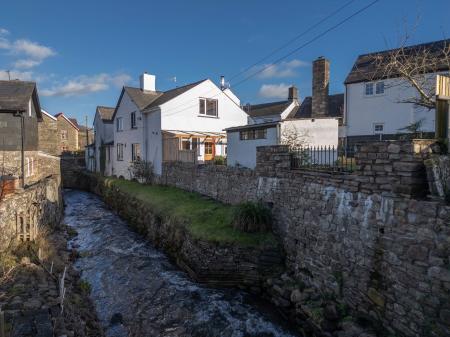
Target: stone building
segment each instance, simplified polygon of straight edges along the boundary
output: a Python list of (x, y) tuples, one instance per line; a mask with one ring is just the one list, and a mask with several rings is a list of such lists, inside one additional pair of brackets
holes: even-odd
[(86, 146), (92, 144), (94, 140), (94, 132), (93, 128), (87, 128), (86, 126), (82, 126), (78, 125), (79, 129), (78, 136), (78, 143), (79, 149), (80, 151), (84, 151)]
[(80, 150), (79, 143), (79, 128), (75, 120), (69, 118), (62, 112), (55, 115), (55, 117), (57, 120), (57, 150), (58, 154), (62, 154), (64, 152), (72, 152)]
[(38, 168), (38, 122), (42, 122), (42, 115), (35, 82), (15, 81), (0, 81), (0, 177), (8, 176), (20, 178), (22, 187), (37, 180)]
[(38, 124), (39, 146), (39, 150), (46, 153), (53, 155), (59, 155), (58, 148), (58, 140), (57, 119), (53, 116), (44, 110), (41, 110), (42, 114), (42, 122)]

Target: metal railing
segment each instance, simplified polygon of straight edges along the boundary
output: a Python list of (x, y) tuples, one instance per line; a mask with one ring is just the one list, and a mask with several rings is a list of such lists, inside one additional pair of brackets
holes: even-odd
[(356, 166), (354, 156), (354, 150), (350, 148), (337, 147), (331, 146), (322, 146), (312, 147), (307, 146), (290, 150), (291, 158), (291, 169), (300, 169), (318, 171), (345, 172), (352, 172)]

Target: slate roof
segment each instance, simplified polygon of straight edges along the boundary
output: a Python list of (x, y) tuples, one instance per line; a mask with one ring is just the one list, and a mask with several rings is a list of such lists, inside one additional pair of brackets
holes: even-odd
[[(333, 95), (328, 95), (328, 109), (329, 109), (328, 113), (325, 117), (343, 117), (344, 105), (344, 94), (337, 94)], [(293, 110), (289, 115), (288, 118), (312, 118), (312, 96), (306, 96), (298, 108)]]
[(128, 94), (131, 99), (141, 111), (144, 109), (157, 98), (163, 93), (156, 91), (144, 91), (139, 88), (131, 87), (124, 87), (124, 91)]
[(244, 111), (251, 117), (260, 117), (267, 116), (280, 115), (291, 103), (291, 101), (287, 100), (283, 101), (252, 105), (248, 105), (243, 107)]
[(37, 94), (36, 83), (32, 82), (15, 80), (9, 81), (0, 80), (0, 112), (27, 111), (30, 98), (34, 100), (35, 107), (38, 118), (42, 118), (42, 115), (38, 97)]
[(80, 127), (76, 118), (68, 118), (73, 124), (79, 128), (80, 128)]
[[(147, 110), (156, 107), (165, 103), (186, 92), (201, 83), (208, 79), (204, 79), (199, 81), (169, 90), (164, 92), (158, 91), (144, 91), (139, 88), (131, 87), (124, 87), (120, 96), (118, 102), (120, 102), (122, 98), (124, 92), (128, 92), (127, 93), (131, 99), (141, 111)], [(113, 120), (117, 111), (117, 104), (111, 119)]]
[[(391, 49), (367, 54), (359, 55), (346, 79), (344, 83), (346, 84), (362, 82), (382, 79), (387, 77), (381, 72), (377, 74), (377, 69), (376, 65), (381, 61), (383, 57), (387, 57), (391, 53), (399, 49)], [(443, 48), (450, 48), (450, 39), (435, 41), (427, 43), (410, 46), (404, 48), (404, 54), (407, 58), (416, 56), (426, 50), (437, 56), (442, 55)], [(450, 69), (448, 63), (444, 62), (444, 58), (442, 56), (442, 64), (433, 65), (429, 70), (425, 69), (424, 73), (438, 71), (446, 71)], [(399, 75), (394, 73), (389, 76), (390, 77), (398, 77)]]
[(111, 121), (114, 113), (115, 108), (114, 107), (98, 106), (97, 105), (97, 109), (96, 109), (99, 114), (101, 119), (104, 121)]
[(208, 79), (204, 79), (199, 81), (179, 87), (163, 92), (153, 101), (146, 107), (146, 109), (150, 109), (157, 106), (161, 105), (186, 92), (194, 87), (207, 80)]
[(278, 121), (276, 122), (259, 123), (243, 125), (241, 126), (231, 127), (224, 129), (224, 131), (231, 132), (233, 132), (242, 130), (261, 129), (270, 128), (275, 127), (281, 123)]

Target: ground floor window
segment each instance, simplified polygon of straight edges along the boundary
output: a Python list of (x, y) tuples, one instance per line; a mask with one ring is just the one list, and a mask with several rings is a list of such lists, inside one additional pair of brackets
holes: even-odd
[(267, 137), (267, 129), (257, 129), (255, 130), (246, 130), (240, 131), (240, 140), (247, 140), (262, 139), (266, 139)]
[(132, 161), (137, 161), (141, 159), (141, 154), (140, 145), (139, 143), (136, 143), (132, 144)]
[(123, 159), (123, 146), (124, 148), (123, 144), (118, 143), (117, 146), (117, 159), (118, 161), (122, 161)]
[(204, 151), (205, 155), (212, 155), (213, 153), (213, 146), (214, 146), (212, 142), (205, 142), (204, 147), (205, 145), (205, 149)]

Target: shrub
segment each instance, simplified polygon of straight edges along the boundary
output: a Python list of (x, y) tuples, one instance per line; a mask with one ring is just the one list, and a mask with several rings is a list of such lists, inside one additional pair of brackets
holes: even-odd
[(258, 232), (269, 231), (271, 230), (272, 220), (271, 210), (265, 205), (261, 202), (253, 203), (255, 202), (246, 202), (236, 206), (233, 216), (233, 227), (244, 232)]
[(222, 156), (215, 156), (214, 159), (214, 164), (217, 165), (226, 165), (226, 157)]
[(145, 161), (141, 160), (135, 160), (137, 161), (133, 161), (131, 166), (129, 170), (130, 170), (131, 176), (138, 181), (141, 182), (148, 184), (153, 182), (154, 178), (154, 168), (152, 163), (150, 162)]

